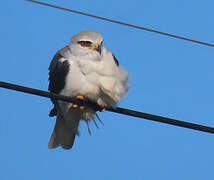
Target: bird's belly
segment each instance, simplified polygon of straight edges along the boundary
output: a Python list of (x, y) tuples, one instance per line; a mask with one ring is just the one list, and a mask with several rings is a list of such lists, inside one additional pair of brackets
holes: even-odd
[(82, 95), (87, 97), (91, 99), (92, 100), (96, 101), (99, 95), (100, 88), (99, 87), (98, 76), (97, 78), (96, 74), (90, 73), (92, 74), (84, 74), (77, 68), (71, 68), (66, 78), (66, 84), (64, 89), (62, 90), (60, 94), (67, 96), (74, 97), (78, 95)]

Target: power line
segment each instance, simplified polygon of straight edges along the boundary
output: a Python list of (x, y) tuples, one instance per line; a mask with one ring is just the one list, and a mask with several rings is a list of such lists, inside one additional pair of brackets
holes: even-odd
[(184, 37), (169, 33), (164, 32), (157, 30), (144, 27), (131, 24), (124, 22), (103, 17), (87, 13), (75, 10), (62, 7), (56, 5), (50, 4), (44, 2), (33, 0), (25, 0), (27, 1), (35, 3), (46, 6), (59, 9), (70, 12), (87, 16), (98, 19), (115, 23), (127, 26), (134, 28), (143, 30), (151, 32), (156, 33), (167, 36), (171, 37), (188, 41), (204, 45), (212, 47), (214, 47), (214, 44), (209, 43), (192, 39), (190, 38)]
[[(130, 116), (154, 121), (164, 123), (181, 127), (196, 130), (210, 133), (214, 134), (214, 128), (212, 127), (201, 125), (183, 121), (177, 120), (170, 118), (154, 115), (137, 111), (127, 109), (118, 107), (107, 107), (106, 110), (112, 112)], [(97, 110), (101, 109), (97, 104), (88, 100), (86, 101), (79, 100), (67, 96), (63, 96), (58, 94), (50, 93), (49, 92), (31, 88), (18, 85), (4, 82), (0, 81), (0, 87), (13, 90), (22, 92), (35, 95), (49, 98), (53, 98), (59, 100), (75, 103), (79, 105), (83, 105), (95, 108)]]

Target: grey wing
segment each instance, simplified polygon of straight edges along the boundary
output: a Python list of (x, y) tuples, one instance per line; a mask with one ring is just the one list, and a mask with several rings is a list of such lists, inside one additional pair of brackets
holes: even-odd
[[(49, 85), (48, 89), (51, 93), (55, 93), (59, 94), (64, 87), (65, 87), (65, 83), (66, 77), (69, 71), (69, 64), (67, 59), (63, 56), (63, 52), (65, 51), (67, 47), (64, 48), (57, 52), (53, 58), (49, 67)], [(49, 116), (55, 116), (57, 113), (56, 105), (54, 108), (50, 111)], [(51, 99), (51, 100), (53, 103), (55, 106), (55, 103), (54, 99)], [(63, 57), (63, 62), (62, 60)]]

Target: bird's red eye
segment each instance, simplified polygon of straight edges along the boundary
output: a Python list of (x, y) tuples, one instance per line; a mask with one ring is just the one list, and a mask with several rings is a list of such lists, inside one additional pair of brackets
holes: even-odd
[(81, 42), (81, 46), (85, 47), (86, 45), (87, 47), (87, 43), (83, 41)]
[(91, 46), (92, 43), (89, 41), (79, 41), (78, 43), (83, 47), (87, 47)]

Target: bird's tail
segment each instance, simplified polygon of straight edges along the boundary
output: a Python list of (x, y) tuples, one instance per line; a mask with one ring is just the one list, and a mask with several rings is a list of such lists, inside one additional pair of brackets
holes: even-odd
[(78, 126), (80, 121), (80, 117), (79, 113), (69, 113), (69, 117), (68, 115), (67, 118), (62, 117), (60, 114), (57, 115), (55, 127), (50, 139), (48, 146), (49, 149), (59, 147), (57, 146), (61, 146), (65, 149), (71, 149), (74, 143), (75, 137), (78, 133)]

